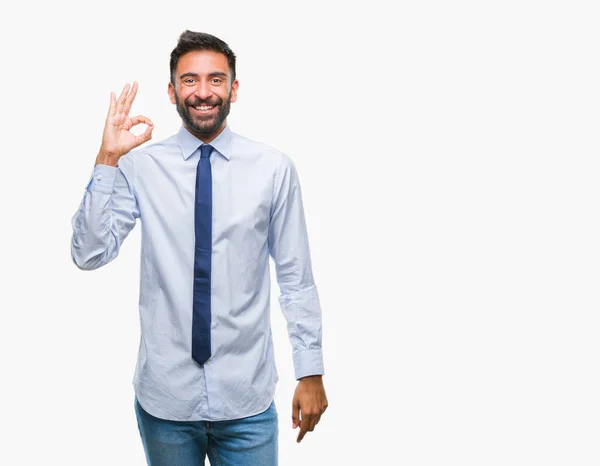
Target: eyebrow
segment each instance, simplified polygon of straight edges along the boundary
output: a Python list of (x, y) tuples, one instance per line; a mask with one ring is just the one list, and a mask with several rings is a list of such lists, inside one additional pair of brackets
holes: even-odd
[[(223, 77), (227, 78), (227, 74), (223, 72), (212, 72), (207, 75), (210, 77), (217, 77), (215, 76)], [(199, 75), (196, 73), (190, 72), (188, 72), (181, 75), (180, 74), (180, 79), (182, 79), (186, 77), (193, 77), (197, 78)]]

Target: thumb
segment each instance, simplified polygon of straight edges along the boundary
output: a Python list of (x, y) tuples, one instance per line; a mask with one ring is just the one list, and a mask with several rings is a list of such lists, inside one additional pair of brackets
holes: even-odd
[(297, 397), (294, 397), (292, 404), (292, 413), (293, 427), (294, 429), (298, 426), (300, 425), (300, 420), (299, 416), (300, 414), (300, 405), (299, 401)]

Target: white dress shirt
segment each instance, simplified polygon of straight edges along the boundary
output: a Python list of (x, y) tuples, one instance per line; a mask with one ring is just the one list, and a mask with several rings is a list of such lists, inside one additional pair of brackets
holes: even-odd
[(270, 292), (269, 255), (273, 258), (280, 291), (279, 302), (284, 315), (291, 344), (296, 378), (324, 373), (321, 339), (322, 322), (319, 298), (312, 274), (309, 246), (298, 176), (290, 157), (274, 148), (233, 133), (228, 126), (210, 144), (214, 148), (210, 156), (213, 188), (211, 299), (211, 358), (202, 366), (191, 358), (191, 342), (195, 240), (194, 213), (196, 169), (203, 143), (182, 126), (178, 134), (121, 156), (117, 167), (96, 164), (79, 209), (73, 217), (72, 259), (83, 270), (97, 269), (116, 258), (127, 235), (140, 219), (142, 231), (139, 307), (141, 338), (133, 385), (140, 404), (150, 415), (169, 420), (232, 420), (264, 412), (273, 401), (278, 374), (274, 358), (270, 322)]

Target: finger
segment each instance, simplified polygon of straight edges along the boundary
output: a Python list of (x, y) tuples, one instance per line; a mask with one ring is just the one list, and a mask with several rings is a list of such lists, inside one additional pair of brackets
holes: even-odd
[(303, 417), (300, 424), (300, 430), (299, 434), (297, 438), (297, 443), (300, 443), (308, 430), (309, 422), (307, 417)]
[(110, 94), (110, 103), (108, 113), (108, 117), (112, 116), (115, 114), (116, 108), (116, 103), (115, 94), (116, 93), (112, 92)]
[(118, 99), (117, 103), (123, 103), (126, 97), (130, 86), (129, 83), (126, 83)]
[(146, 129), (144, 133), (135, 137), (136, 146), (140, 145), (149, 140), (150, 140), (152, 136), (153, 126), (151, 123)]
[(128, 114), (131, 108), (133, 102), (137, 93), (138, 88), (138, 84), (137, 81), (134, 81), (132, 88), (127, 97), (125, 100), (124, 108), (123, 109), (124, 113)]
[(119, 115), (123, 113), (125, 98), (129, 89), (129, 84), (127, 83), (124, 87), (116, 103), (116, 114)]
[(300, 425), (300, 406), (299, 402), (295, 397), (292, 403), (292, 411), (293, 429), (294, 429)]
[(135, 125), (142, 124), (153, 125), (152, 121), (148, 118), (142, 115), (140, 115), (130, 118), (132, 125), (133, 126), (137, 126)]
[(308, 431), (310, 432), (314, 431), (314, 429), (317, 423), (317, 416), (311, 416), (309, 419)]

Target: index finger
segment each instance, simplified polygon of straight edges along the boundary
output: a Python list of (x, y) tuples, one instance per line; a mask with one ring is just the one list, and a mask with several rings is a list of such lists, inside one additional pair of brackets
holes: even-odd
[(300, 422), (300, 430), (299, 434), (297, 438), (297, 443), (300, 443), (304, 437), (308, 430), (309, 424), (308, 418), (307, 417), (303, 417)]

